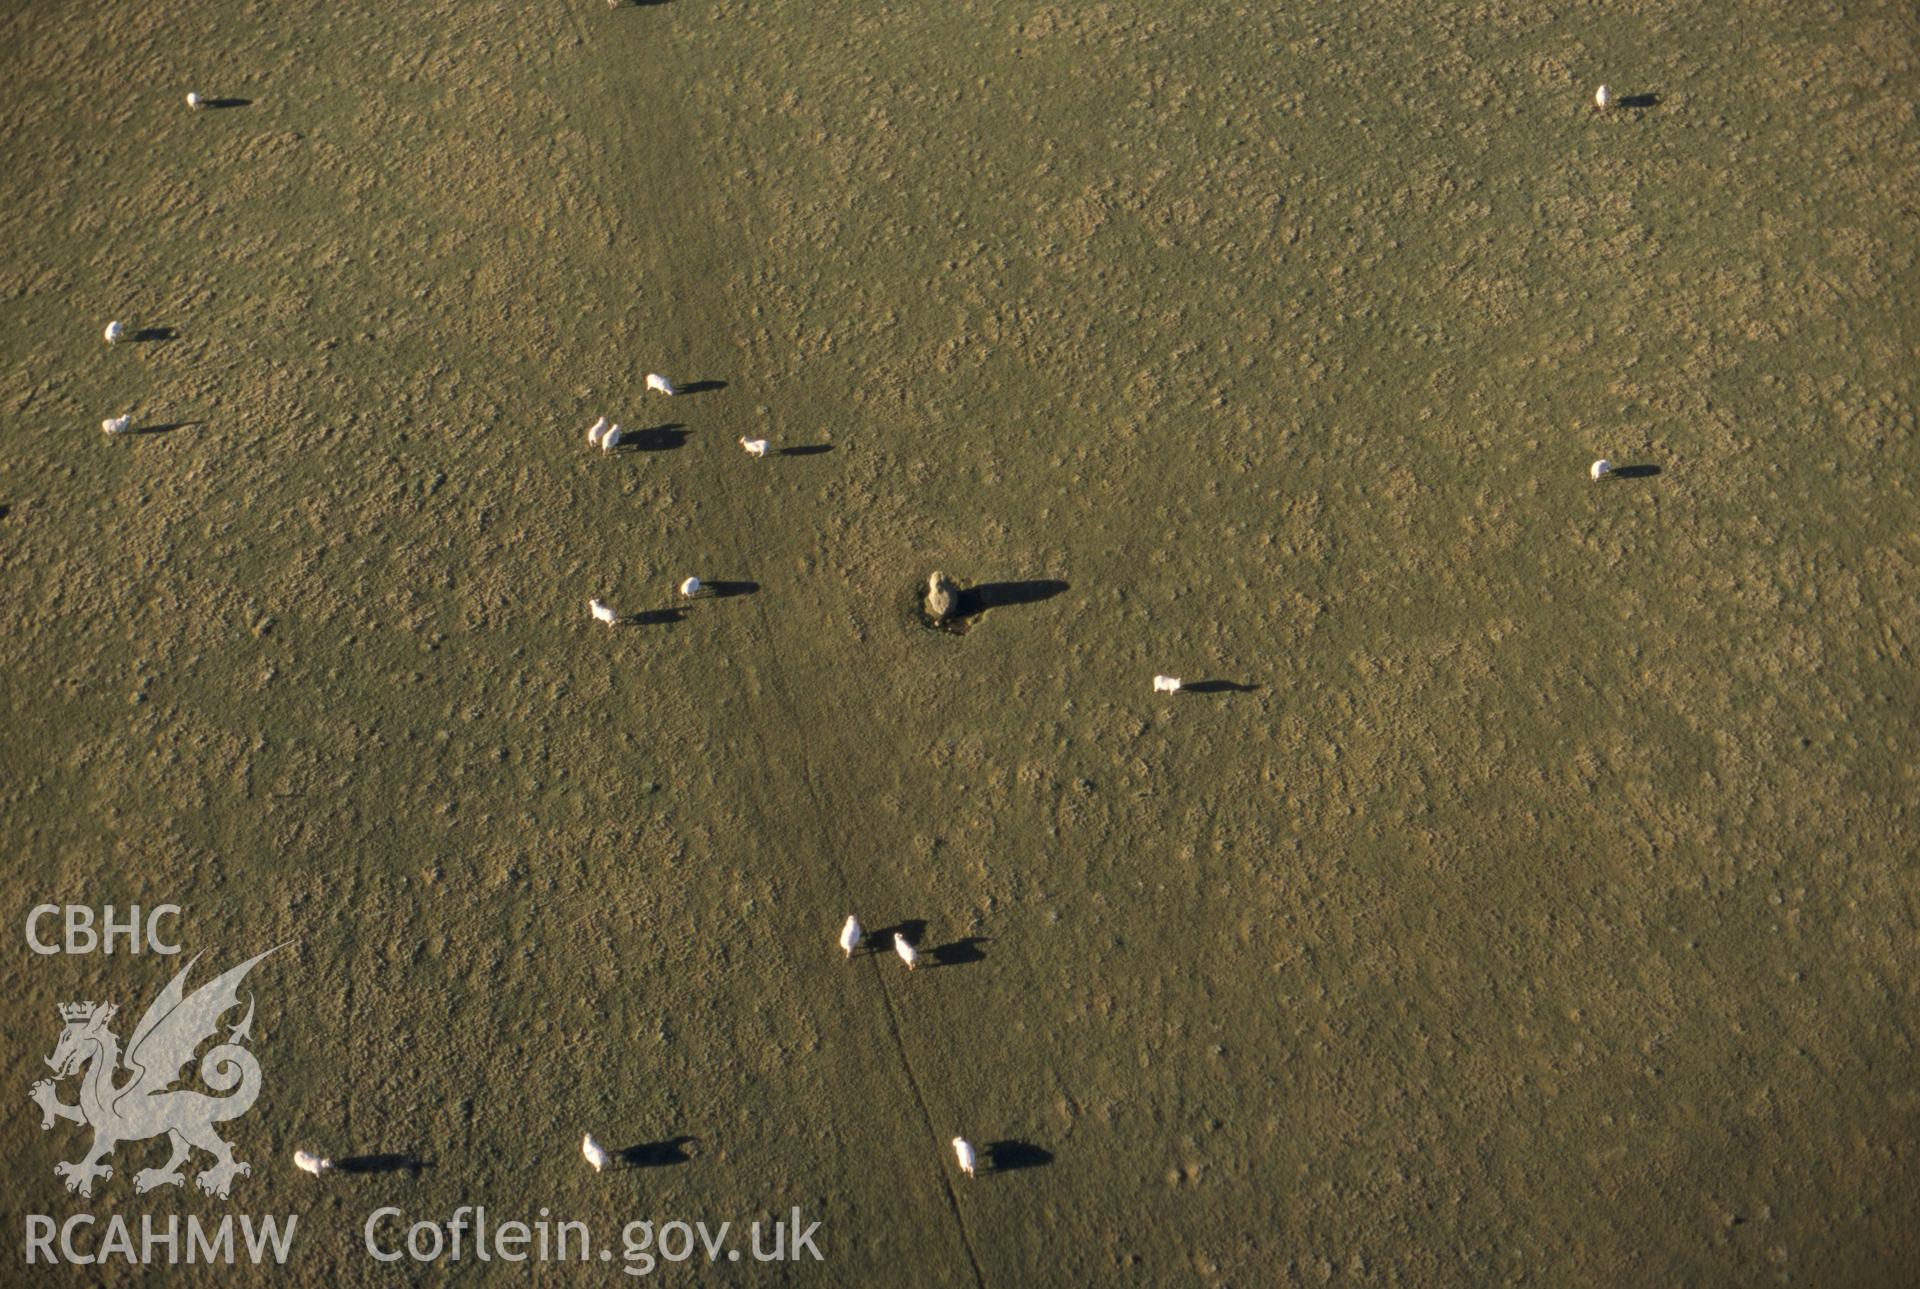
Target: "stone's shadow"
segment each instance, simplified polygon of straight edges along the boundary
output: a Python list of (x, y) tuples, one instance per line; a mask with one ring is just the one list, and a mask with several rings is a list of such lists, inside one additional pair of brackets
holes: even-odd
[(833, 451), (833, 444), (815, 444), (789, 447), (779, 449), (778, 455), (789, 457), (803, 457), (824, 454)]
[(195, 428), (206, 425), (205, 421), (186, 421), (149, 424), (135, 426), (126, 432), (130, 435), (161, 435), (171, 433), (182, 429)]
[(985, 961), (986, 955), (978, 946), (987, 942), (989, 938), (981, 936), (970, 936), (930, 950), (933, 965), (942, 967), (965, 965)]
[(1253, 684), (1245, 684), (1219, 679), (1210, 679), (1184, 684), (1181, 692), (1200, 694), (1229, 693), (1248, 693), (1257, 691), (1261, 686)]
[(1067, 582), (1055, 579), (1032, 579), (1023, 581), (988, 583), (960, 590), (954, 612), (949, 620), (964, 620), (972, 618), (990, 609), (1037, 603), (1054, 597), (1070, 589)]
[(758, 583), (748, 580), (716, 580), (702, 583), (701, 598), (724, 599), (755, 594), (760, 588)]
[(621, 620), (624, 625), (646, 626), (651, 625), (669, 625), (681, 622), (685, 616), (685, 610), (678, 608), (665, 608), (643, 611), (628, 615)]
[(375, 1174), (405, 1172), (417, 1177), (422, 1170), (434, 1167), (434, 1163), (411, 1153), (382, 1153), (348, 1157), (333, 1162), (333, 1171), (352, 1174)]
[(699, 1141), (696, 1137), (684, 1135), (674, 1138), (629, 1146), (614, 1152), (617, 1160), (626, 1168), (647, 1168), (673, 1166), (690, 1162), (692, 1155), (684, 1148)]
[(1650, 464), (1639, 464), (1615, 467), (1610, 473), (1613, 478), (1630, 479), (1652, 478), (1662, 473), (1661, 466)]
[(1661, 100), (1659, 95), (1655, 93), (1643, 93), (1625, 96), (1618, 100), (1618, 106), (1627, 109), (1644, 110), (1658, 105)]
[(242, 97), (220, 97), (201, 100), (204, 107), (210, 110), (227, 110), (247, 107), (252, 105), (253, 100)]
[(141, 328), (132, 332), (128, 338), (131, 342), (146, 343), (170, 341), (177, 338), (178, 333), (175, 328), (167, 326)]
[(1045, 1166), (1051, 1163), (1054, 1156), (1051, 1152), (1031, 1143), (1017, 1140), (1001, 1140), (989, 1144), (984, 1148), (992, 1172), (1008, 1172)]
[(670, 423), (660, 426), (630, 431), (623, 429), (620, 442), (612, 449), (616, 453), (628, 451), (649, 452), (672, 450), (684, 446), (688, 436), (683, 423)]
[(728, 382), (721, 380), (703, 380), (675, 386), (675, 396), (691, 395), (722, 390), (727, 387)]

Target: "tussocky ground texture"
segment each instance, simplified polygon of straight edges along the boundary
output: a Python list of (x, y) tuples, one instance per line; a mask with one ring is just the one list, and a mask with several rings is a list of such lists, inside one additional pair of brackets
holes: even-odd
[[(373, 1209), (586, 1220), (816, 1218), (825, 1261), (763, 1272), (809, 1283), (927, 1283), (1882, 1284), (1915, 1265), (1916, 634), (1917, 30), (1906, 6), (1309, 4), (428, 3), (358, 6), (194, 0), (153, 6), (34, 5), (0, 20), (6, 132), (0, 178), (0, 785), (12, 927), (37, 903), (183, 905), (178, 934), (206, 974), (285, 941), (250, 977), (263, 1094), (226, 1132), (251, 1165), (228, 1209), (302, 1214), (288, 1284), (387, 1283), (359, 1240)], [(121, 1039), (184, 958), (39, 956), (0, 956), (6, 1040), (34, 1079), (72, 999), (118, 1002)], [(131, 1191), (165, 1146), (127, 1142), (90, 1202), (54, 1179), (87, 1133), (40, 1130), (24, 1073), (0, 1132), (17, 1212), (225, 1212), (196, 1193)], [(834, 946), (845, 915), (919, 939), (920, 970)], [(975, 590), (952, 630), (928, 630), (916, 606), (934, 568)], [(305, 1177), (293, 1149), (430, 1164)], [(585, 1130), (637, 1166), (595, 1176), (578, 1157)], [(639, 433), (611, 456), (583, 442), (601, 414)], [(952, 1167), (953, 1134), (982, 1148), (978, 1180)], [(636, 620), (609, 630), (586, 613), (595, 594)], [(671, 400), (643, 391), (650, 370), (697, 388)]]

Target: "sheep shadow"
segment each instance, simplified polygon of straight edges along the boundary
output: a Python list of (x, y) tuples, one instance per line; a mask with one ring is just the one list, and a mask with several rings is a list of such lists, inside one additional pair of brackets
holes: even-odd
[(620, 442), (615, 445), (614, 451), (654, 452), (678, 449), (686, 443), (688, 435), (682, 423), (669, 423), (660, 426), (634, 431), (623, 431)]
[(982, 936), (968, 936), (928, 951), (934, 966), (943, 967), (960, 966), (985, 961), (986, 955), (978, 946), (987, 942), (990, 938)]
[(698, 1142), (698, 1137), (684, 1135), (674, 1138), (629, 1146), (615, 1152), (615, 1156), (625, 1168), (650, 1168), (674, 1166), (690, 1162), (693, 1156), (684, 1148)]
[(647, 610), (628, 615), (621, 620), (623, 625), (643, 626), (676, 624), (684, 620), (685, 610), (675, 607)]
[(333, 1162), (333, 1171), (352, 1174), (376, 1174), (406, 1172), (417, 1178), (423, 1170), (434, 1167), (434, 1163), (411, 1153), (382, 1153), (348, 1157)]
[(996, 1173), (1016, 1171), (1046, 1166), (1052, 1162), (1054, 1156), (1051, 1152), (1032, 1143), (1016, 1140), (1002, 1140), (987, 1144), (985, 1151), (991, 1171)]
[(862, 943), (869, 952), (879, 954), (892, 954), (894, 950), (894, 937), (898, 935), (911, 945), (917, 946), (925, 936), (927, 925), (924, 919), (908, 919), (890, 926), (875, 929), (867, 932)]
[(1625, 96), (1618, 100), (1618, 106), (1627, 109), (1644, 110), (1658, 105), (1661, 100), (1657, 93), (1642, 93), (1633, 95)]
[(716, 580), (702, 583), (702, 598), (724, 599), (755, 594), (760, 588), (757, 582), (746, 580)]
[(1652, 464), (1639, 464), (1614, 467), (1610, 473), (1612, 477), (1624, 479), (1638, 479), (1655, 477), (1662, 473), (1660, 466)]
[(183, 421), (148, 424), (132, 427), (127, 433), (131, 435), (164, 435), (180, 430), (203, 426), (207, 422), (201, 421)]
[(778, 455), (786, 457), (804, 457), (824, 454), (833, 451), (833, 444), (814, 444), (788, 447), (780, 449)]
[(675, 396), (691, 395), (722, 390), (727, 387), (728, 382), (721, 380), (702, 380), (675, 386)]
[(1219, 679), (1211, 679), (1183, 684), (1182, 692), (1198, 694), (1237, 693), (1248, 693), (1255, 692), (1261, 687), (1255, 684), (1245, 684)]
[(225, 110), (243, 108), (252, 105), (253, 100), (242, 97), (220, 97), (201, 100), (203, 106), (210, 110)]
[(166, 342), (176, 339), (178, 335), (177, 329), (170, 326), (158, 326), (141, 328), (131, 333), (128, 340), (138, 343)]
[(1054, 597), (1070, 589), (1067, 582), (1055, 579), (1034, 579), (1023, 581), (988, 583), (960, 590), (952, 619), (965, 620), (978, 616), (989, 609), (1037, 603)]

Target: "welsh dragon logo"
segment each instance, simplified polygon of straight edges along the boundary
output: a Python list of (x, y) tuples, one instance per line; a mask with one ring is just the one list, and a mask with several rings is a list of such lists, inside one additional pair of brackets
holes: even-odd
[[(250, 1165), (235, 1160), (232, 1146), (214, 1131), (214, 1124), (238, 1118), (254, 1104), (260, 1090), (260, 1068), (253, 1054), (241, 1045), (249, 1038), (254, 1009), (250, 996), (245, 1017), (199, 1060), (199, 1078), (222, 1097), (173, 1086), (205, 1040), (216, 1036), (221, 1016), (239, 1004), (238, 989), (248, 972), (274, 949), (266, 950), (187, 994), (186, 977), (200, 956), (191, 959), (153, 1001), (135, 1028), (123, 1059), (118, 1038), (108, 1026), (120, 1009), (112, 1004), (80, 1002), (59, 1007), (64, 1027), (52, 1055), (45, 1060), (55, 1077), (35, 1082), (30, 1097), (43, 1109), (43, 1131), (62, 1118), (94, 1128), (93, 1148), (79, 1162), (61, 1162), (54, 1167), (69, 1191), (91, 1197), (94, 1179), (112, 1177), (112, 1167), (103, 1161), (119, 1143), (167, 1135), (173, 1152), (165, 1167), (141, 1169), (135, 1176), (136, 1192), (183, 1183), (182, 1167), (196, 1146), (215, 1160), (195, 1178), (201, 1190), (227, 1199), (234, 1176), (250, 1173)], [(78, 1104), (60, 1102), (56, 1082), (80, 1073)]]

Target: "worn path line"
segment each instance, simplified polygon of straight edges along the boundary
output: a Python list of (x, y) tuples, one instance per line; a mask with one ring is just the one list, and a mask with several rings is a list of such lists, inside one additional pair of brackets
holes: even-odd
[[(749, 732), (763, 768), (790, 766), (807, 802), (807, 821), (818, 857), (812, 871), (829, 874), (841, 910), (850, 906), (851, 887), (842, 868), (830, 819), (858, 815), (835, 812), (820, 782), (809, 747), (812, 740), (798, 735), (801, 730), (820, 728), (822, 723), (803, 723), (793, 684), (781, 659), (782, 641), (766, 602), (756, 595), (752, 605), (768, 655), (754, 660), (765, 664), (770, 683), (766, 689), (780, 718), (773, 722), (753, 722)], [(713, 271), (738, 259), (718, 244), (716, 229), (758, 227), (748, 219), (726, 220), (728, 199), (745, 200), (742, 193), (717, 186), (706, 210), (691, 218), (676, 220), (670, 232), (676, 247), (685, 246), (693, 253), (675, 256), (680, 263), (705, 268), (704, 282), (714, 282)], [(877, 962), (874, 971), (895, 1056), (928, 1138), (927, 1159), (945, 1161), (950, 1146), (940, 1135), (905, 1042), (899, 1011)], [(756, 564), (742, 537), (754, 529), (733, 489), (723, 485), (702, 492), (726, 513), (705, 525), (734, 568), (751, 576)], [(701, 414), (708, 403), (702, 398), (687, 411), (693, 433), (681, 454), (695, 461), (731, 449), (731, 441)], [(937, 1175), (976, 1284), (985, 1289), (986, 1277), (951, 1179), (943, 1162)], [(627, 164), (636, 149), (626, 114), (611, 112), (606, 117), (614, 123), (607, 151), (622, 175), (645, 174), (644, 165)], [(588, 46), (616, 58), (624, 42), (616, 32), (596, 40), (569, 6), (567, 20)], [(753, 809), (769, 842), (780, 834), (768, 821), (777, 811), (756, 801)], [(782, 937), (781, 952), (794, 978), (800, 974), (789, 943)], [(766, 469), (768, 463), (751, 463), (741, 454), (739, 469)], [(745, 373), (727, 373), (729, 381), (740, 384)], [(836, 714), (843, 723), (848, 716), (843, 710)], [(810, 927), (815, 923), (803, 918), (799, 924)], [(698, 134), (682, 126), (682, 135)], [(651, 122), (656, 135), (662, 122)], [(774, 740), (782, 745), (775, 756)]]

